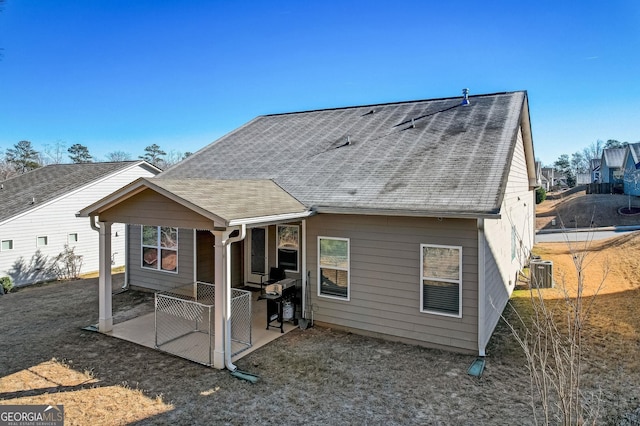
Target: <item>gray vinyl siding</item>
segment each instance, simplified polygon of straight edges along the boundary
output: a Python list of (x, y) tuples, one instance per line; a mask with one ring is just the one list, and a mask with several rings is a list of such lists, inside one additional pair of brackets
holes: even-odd
[(129, 284), (135, 286), (156, 291), (168, 291), (194, 282), (194, 259), (193, 255), (194, 237), (194, 230), (180, 228), (178, 231), (178, 273), (174, 273), (144, 268), (141, 265), (141, 225), (131, 225), (129, 228), (129, 253), (128, 272)]
[[(517, 275), (527, 263), (534, 240), (535, 218), (535, 192), (529, 186), (522, 135), (519, 131), (509, 173), (502, 206), (500, 219), (486, 219), (484, 228), (486, 241), (485, 246), (485, 311), (484, 332), (480, 334), (486, 337), (487, 341), (480, 342), (481, 346), (486, 345), (515, 286)], [(512, 260), (512, 226), (516, 227), (516, 255)]]
[[(477, 349), (477, 233), (476, 220), (375, 216), (337, 215), (321, 214), (307, 220), (307, 266), (311, 279), (309, 285), (314, 320), (319, 322), (363, 332), (384, 335), (429, 346), (445, 347), (472, 351)], [(422, 243), (463, 246), (462, 319), (420, 312), (420, 251)], [(317, 236), (350, 238), (350, 301), (318, 297), (317, 280)]]

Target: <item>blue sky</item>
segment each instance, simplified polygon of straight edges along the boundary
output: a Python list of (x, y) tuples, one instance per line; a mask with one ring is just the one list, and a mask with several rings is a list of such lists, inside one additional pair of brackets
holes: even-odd
[(239, 1), (5, 0), (0, 17), (0, 153), (21, 140), (30, 140), (38, 151), (62, 141), (67, 147), (80, 142), (99, 160), (112, 151), (124, 151), (136, 158), (153, 142), (166, 151), (196, 151), (258, 115), (264, 114), (408, 100), (456, 96), (467, 86), (473, 94), (528, 90), (536, 157), (550, 165), (560, 154), (575, 152), (600, 139), (640, 142), (640, 1), (628, 0), (567, 2), (467, 1)]

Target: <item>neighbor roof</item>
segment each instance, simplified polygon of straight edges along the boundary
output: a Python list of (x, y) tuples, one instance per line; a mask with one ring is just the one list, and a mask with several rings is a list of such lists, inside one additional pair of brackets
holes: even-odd
[[(345, 209), (404, 211), (469, 214), (496, 214), (499, 210), (523, 114), (528, 128), (528, 110), (524, 91), (470, 97), (470, 105), (461, 106), (461, 97), (364, 106), (260, 116), (208, 146), (151, 180), (178, 179), (271, 179), (307, 207), (327, 211)], [(531, 177), (535, 180), (534, 162), (531, 155)]]
[(610, 148), (603, 150), (603, 162), (610, 168), (619, 168), (623, 167), (624, 156), (627, 148)]
[(75, 164), (59, 164), (42, 167), (0, 182), (0, 222), (32, 209), (39, 207), (46, 203), (91, 183), (106, 177), (113, 173), (142, 164), (154, 170), (159, 170), (144, 161), (127, 161), (125, 162), (83, 163)]
[(628, 145), (630, 153), (632, 156), (634, 163), (637, 168), (640, 163), (640, 142), (636, 143), (632, 143)]

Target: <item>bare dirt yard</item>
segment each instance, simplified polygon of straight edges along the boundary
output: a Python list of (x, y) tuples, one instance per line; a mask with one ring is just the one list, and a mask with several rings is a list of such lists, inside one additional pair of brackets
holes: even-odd
[[(484, 374), (480, 378), (467, 375), (467, 369), (475, 357), (397, 343), (317, 327), (294, 331), (238, 361), (239, 368), (261, 376), (256, 385), (234, 378), (226, 371), (218, 371), (164, 353), (81, 329), (96, 322), (98, 307), (97, 278), (27, 287), (0, 297), (0, 404), (64, 404), (67, 425), (166, 424), (188, 425), (207, 424), (312, 424), (528, 425), (532, 424), (528, 372), (520, 349), (502, 322), (491, 340)], [(593, 313), (585, 327), (584, 393), (600, 400), (599, 424), (619, 424), (623, 417), (640, 406), (640, 281), (637, 261), (640, 257), (640, 235), (633, 234), (617, 239), (598, 241), (588, 248), (593, 259), (586, 274), (589, 291), (598, 286), (601, 267), (608, 258), (611, 270), (601, 294), (596, 297)], [(574, 283), (571, 255), (563, 243), (538, 244), (536, 251), (545, 259), (553, 259), (556, 283)], [(153, 297), (148, 293), (129, 291), (113, 296), (116, 323), (137, 314), (141, 303)], [(515, 291), (511, 304), (526, 313), (528, 291)], [(545, 297), (552, 304), (561, 297), (557, 289), (545, 289)]]
[[(638, 197), (619, 194), (586, 194), (584, 190), (578, 191), (567, 191), (560, 193), (550, 193), (547, 199), (536, 207), (536, 229), (559, 229), (563, 227), (568, 228), (578, 228), (601, 227), (620, 225), (640, 225), (640, 215), (622, 215), (618, 213), (619, 208), (628, 207), (630, 201), (632, 207), (640, 205), (640, 198)], [(551, 224), (554, 219), (556, 224)]]

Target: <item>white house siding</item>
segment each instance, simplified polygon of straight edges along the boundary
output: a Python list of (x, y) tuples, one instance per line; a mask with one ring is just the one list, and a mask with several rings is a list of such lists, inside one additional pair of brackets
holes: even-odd
[[(311, 277), (309, 284), (314, 320), (359, 332), (387, 337), (424, 345), (467, 351), (477, 350), (477, 233), (475, 220), (375, 216), (337, 215), (320, 214), (307, 220), (307, 267)], [(436, 244), (462, 246), (463, 262), (462, 319), (420, 312), (420, 244)], [(317, 296), (317, 236), (350, 238), (350, 302)]]
[[(78, 242), (70, 244), (75, 254), (84, 256), (80, 273), (94, 272), (98, 270), (98, 233), (92, 229), (88, 218), (78, 218), (74, 215), (83, 208), (133, 181), (139, 177), (149, 177), (155, 175), (146, 169), (139, 166), (135, 166), (110, 175), (22, 215), (19, 215), (0, 226), (0, 240), (13, 240), (13, 250), (0, 252), (0, 276), (11, 275), (16, 286), (54, 278), (53, 276), (45, 274), (44, 265), (39, 266), (39, 270), (32, 270), (26, 275), (17, 276), (10, 273), (18, 263), (28, 268), (33, 267), (39, 248), (42, 258), (46, 263), (63, 251), (69, 234), (78, 233)], [(125, 265), (125, 252), (124, 224), (114, 224), (112, 228), (112, 252), (115, 266)], [(37, 247), (38, 236), (47, 236), (48, 243), (47, 247)]]
[[(517, 274), (527, 262), (534, 242), (535, 222), (535, 191), (530, 189), (525, 160), (524, 149), (521, 131), (518, 136), (501, 209), (501, 219), (484, 219), (485, 242), (485, 257), (483, 261), (485, 265), (485, 311), (484, 332), (480, 334), (487, 340), (479, 343), (483, 347), (487, 343), (514, 288)], [(516, 241), (515, 258), (512, 259), (512, 228), (514, 224), (516, 231)]]
[(150, 269), (146, 268), (142, 268), (141, 239), (141, 225), (130, 225), (129, 230), (129, 260), (127, 268), (129, 283), (130, 285), (156, 291), (170, 291), (194, 282), (194, 229), (178, 228), (178, 273)]

